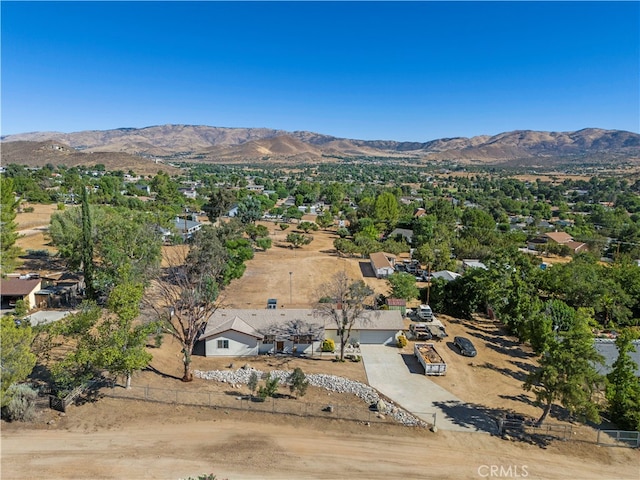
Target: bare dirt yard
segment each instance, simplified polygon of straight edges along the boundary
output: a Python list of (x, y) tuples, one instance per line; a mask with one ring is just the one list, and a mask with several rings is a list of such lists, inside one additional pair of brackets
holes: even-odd
[[(44, 409), (33, 423), (1, 423), (1, 478), (103, 479), (174, 479), (214, 472), (218, 479), (403, 479), (438, 478), (635, 479), (639, 479), (640, 453), (636, 450), (595, 446), (593, 429), (574, 425), (575, 437), (572, 441), (551, 440), (542, 446), (520, 441), (509, 441), (483, 433), (431, 432), (427, 429), (401, 426), (388, 421), (368, 422), (296, 416), (231, 409), (148, 402), (111, 396), (125, 390), (121, 387), (100, 390), (89, 402), (69, 407), (65, 416)], [(439, 315), (450, 335), (436, 345), (448, 365), (448, 375), (432, 379), (467, 403), (467, 407), (492, 414), (508, 411), (531, 417), (539, 416), (540, 409), (533, 404), (533, 397), (521, 388), (523, 377), (535, 362), (530, 352), (505, 333), (499, 324), (480, 318), (472, 322)], [(362, 278), (379, 293), (386, 293), (386, 282), (371, 277), (367, 260), (338, 258), (332, 250), (333, 232), (314, 232), (313, 243), (295, 251), (284, 245), (285, 234), (275, 224), (268, 224), (275, 246), (266, 252), (257, 252), (242, 279), (236, 280), (224, 291), (224, 306), (239, 308), (265, 308), (267, 298), (278, 298), (279, 308), (308, 307), (315, 301), (317, 288), (340, 269), (355, 279)], [(154, 357), (150, 368), (133, 376), (133, 389), (150, 388), (230, 396), (247, 395), (246, 385), (231, 385), (196, 378), (191, 384), (181, 383), (181, 354), (176, 344), (166, 337), (161, 347), (148, 349)], [(263, 371), (302, 368), (305, 373), (330, 373), (367, 383), (362, 362), (333, 363), (332, 357), (297, 358), (265, 357), (242, 359), (194, 357), (193, 368), (200, 370), (236, 369), (246, 364)], [(369, 406), (355, 396), (310, 387), (305, 397), (286, 401), (344, 405), (366, 413)], [(461, 357), (451, 343), (454, 335), (464, 335), (472, 340), (479, 354), (473, 358)], [(560, 408), (552, 411), (552, 422), (566, 421)], [(401, 353), (411, 355), (412, 342)], [(289, 390), (280, 389), (281, 396), (287, 396)]]

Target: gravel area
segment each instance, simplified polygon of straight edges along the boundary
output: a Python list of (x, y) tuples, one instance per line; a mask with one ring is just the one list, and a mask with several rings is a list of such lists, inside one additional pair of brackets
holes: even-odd
[[(337, 376), (324, 374), (307, 374), (306, 378), (311, 386), (322, 388), (333, 392), (353, 394), (370, 405), (376, 405), (379, 412), (392, 417), (397, 421), (408, 426), (418, 426), (427, 427), (426, 423), (388, 401), (382, 400), (376, 390), (363, 383)], [(268, 373), (251, 368), (240, 368), (235, 371), (231, 370), (194, 371), (194, 375), (199, 378), (232, 384), (248, 384), (251, 374), (255, 371), (259, 378), (263, 378)], [(277, 377), (281, 384), (286, 384), (291, 371), (275, 370), (269, 372), (272, 378)]]

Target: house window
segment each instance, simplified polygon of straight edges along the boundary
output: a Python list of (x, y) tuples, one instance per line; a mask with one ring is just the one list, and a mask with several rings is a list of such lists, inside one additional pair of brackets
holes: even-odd
[(220, 349), (228, 349), (229, 347), (229, 341), (227, 340), (218, 340), (217, 343), (217, 348)]

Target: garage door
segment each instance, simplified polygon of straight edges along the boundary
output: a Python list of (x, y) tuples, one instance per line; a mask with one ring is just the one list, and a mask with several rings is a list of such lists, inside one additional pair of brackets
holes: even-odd
[(363, 344), (376, 344), (381, 345), (390, 342), (394, 341), (395, 337), (395, 331), (359, 331), (359, 342)]

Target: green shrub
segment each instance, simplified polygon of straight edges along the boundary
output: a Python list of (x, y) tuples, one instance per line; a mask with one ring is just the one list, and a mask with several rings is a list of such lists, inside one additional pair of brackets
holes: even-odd
[(325, 339), (322, 344), (321, 349), (322, 352), (334, 352), (335, 350), (335, 343), (333, 339)]
[(35, 209), (34, 207), (26, 207), (21, 210), (25, 213), (33, 213)]
[(296, 396), (301, 397), (305, 395), (308, 387), (309, 386), (309, 382), (306, 377), (301, 368), (296, 367), (290, 375), (287, 380), (292, 395), (296, 391)]
[(250, 376), (248, 383), (248, 386), (250, 390), (252, 395), (254, 394), (257, 388), (258, 384), (258, 377), (257, 372), (253, 371)]
[(35, 416), (35, 402), (38, 392), (26, 384), (14, 384), (9, 387), (6, 394), (10, 399), (4, 412), (7, 419), (11, 421), (31, 421)]
[(269, 372), (265, 378), (265, 386), (258, 389), (258, 395), (261, 399), (265, 399), (268, 397), (273, 397), (278, 389), (279, 380), (277, 377), (271, 378), (271, 374)]
[(407, 344), (407, 339), (405, 335), (399, 335), (397, 338), (397, 347), (400, 348), (404, 348)]

